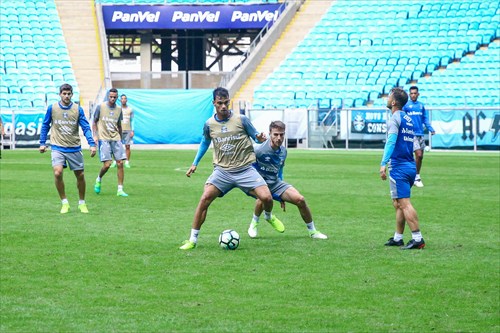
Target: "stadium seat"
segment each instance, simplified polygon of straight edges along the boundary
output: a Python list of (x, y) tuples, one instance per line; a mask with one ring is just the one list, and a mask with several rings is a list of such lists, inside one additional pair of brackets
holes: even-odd
[[(356, 95), (347, 87), (357, 90), (357, 94), (365, 93), (364, 99), (384, 100), (377, 97), (387, 93), (391, 86), (415, 84), (414, 79), (419, 85), (424, 73), (432, 74), (430, 81), (438, 80), (444, 67), (446, 72), (455, 59), (466, 59), (465, 55), (474, 52), (478, 53), (481, 45), (489, 44), (499, 31), (498, 26), (498, 19), (493, 20), (498, 3), (490, 13), (490, 6), (475, 0), (468, 6), (446, 0), (435, 0), (419, 4), (412, 2), (402, 2), (395, 6), (389, 1), (386, 6), (368, 1), (348, 3), (335, 1), (326, 14), (311, 31), (302, 44), (307, 46), (301, 51), (313, 49), (316, 51), (299, 54), (300, 47), (286, 58), (301, 60), (300, 68), (310, 72), (318, 71), (318, 76), (310, 73), (294, 80), (296, 85), (314, 93), (314, 97), (321, 98), (321, 94), (329, 94), (322, 89), (322, 82), (328, 82), (329, 90), (341, 94), (340, 98), (352, 99), (352, 105), (359, 106), (362, 95)], [(332, 32), (332, 43), (325, 36)], [(379, 20), (370, 20), (375, 15)], [(328, 73), (324, 72), (324, 68), (329, 68)], [(417, 32), (419, 39), (413, 38)], [(274, 73), (279, 74), (279, 67)], [(273, 73), (268, 79), (272, 80)]]
[[(41, 89), (39, 80), (51, 81), (50, 90), (54, 84), (51, 76), (42, 78), (42, 71), (52, 69), (47, 55), (62, 54), (68, 53), (64, 40), (61, 26), (54, 0), (36, 0), (34, 1), (1, 1), (0, 6), (0, 19), (2, 26), (0, 55), (2, 59), (0, 73), (11, 75), (16, 75), (16, 79), (2, 77), (2, 84), (7, 83), (9, 107), (14, 108), (32, 108), (34, 104), (35, 93)], [(71, 65), (61, 59), (54, 59), (57, 63), (57, 67), (65, 66), (69, 69)], [(4, 25), (8, 25), (8, 29), (3, 29)], [(49, 91), (43, 91), (44, 96)], [(78, 89), (76, 81), (74, 87)], [(40, 100), (36, 106), (40, 107)], [(56, 66), (55, 61), (51, 66)]]

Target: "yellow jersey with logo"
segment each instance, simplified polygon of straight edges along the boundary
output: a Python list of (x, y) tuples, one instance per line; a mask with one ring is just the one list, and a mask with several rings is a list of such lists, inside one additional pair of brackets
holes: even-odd
[(122, 116), (122, 111), (121, 107), (117, 105), (112, 108), (106, 102), (101, 104), (99, 109), (96, 111), (94, 121), (96, 122), (99, 140), (106, 141), (121, 141), (121, 134), (119, 130), (119, 123), (121, 126)]
[(122, 107), (122, 112), (123, 118), (121, 123), (123, 132), (124, 131), (132, 131), (131, 124), (133, 116), (133, 111), (131, 107), (129, 106), (125, 107)]
[(63, 108), (57, 103), (52, 104), (52, 114), (51, 112), (52, 122), (50, 140), (51, 144), (63, 147), (76, 147), (81, 145), (79, 133), (79, 106), (73, 102), (69, 108)]
[(216, 120), (215, 115), (206, 122), (204, 131), (204, 135), (212, 140), (214, 150), (213, 153), (213, 164), (221, 167), (225, 169), (233, 169), (242, 167), (254, 163), (256, 160), (252, 142), (249, 136), (253, 136), (257, 133), (247, 117), (233, 113), (228, 120), (222, 121)]

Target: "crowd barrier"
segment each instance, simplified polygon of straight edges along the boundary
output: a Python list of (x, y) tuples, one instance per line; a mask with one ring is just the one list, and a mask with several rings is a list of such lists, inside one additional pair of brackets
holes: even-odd
[[(386, 136), (386, 122), (390, 115), (388, 110), (372, 108), (322, 109), (313, 108), (309, 109), (252, 109), (245, 111), (258, 130), (267, 133), (269, 124), (273, 120), (283, 120), (287, 126), (287, 138), (289, 147), (339, 149), (358, 149), (383, 148)], [(425, 134), (430, 149), (479, 151), (484, 150), (500, 150), (500, 107), (484, 107), (480, 108), (428, 108), (429, 117), (436, 133), (432, 136)], [(201, 135), (202, 125), (211, 112), (210, 91), (199, 90), (195, 97), (190, 95), (189, 99), (196, 100), (199, 105), (202, 100), (204, 105), (200, 112), (196, 112), (196, 105), (183, 105), (172, 111), (164, 110), (158, 113), (158, 108), (147, 108), (147, 99), (136, 98), (144, 101), (143, 108), (139, 105), (135, 120), (138, 125), (137, 132), (137, 144), (173, 144), (198, 143)], [(17, 110), (1, 109), (0, 113), (4, 127), (5, 134), (12, 138), (13, 144), (11, 148), (38, 147), (39, 138), (45, 110)], [(125, 90), (132, 97), (139, 90)], [(173, 103), (169, 101), (158, 105), (168, 105)], [(174, 93), (170, 98), (176, 98)]]

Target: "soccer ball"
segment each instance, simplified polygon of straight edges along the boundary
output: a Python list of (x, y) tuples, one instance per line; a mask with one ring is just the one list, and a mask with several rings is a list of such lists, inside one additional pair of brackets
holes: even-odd
[(219, 237), (219, 245), (224, 249), (230, 250), (234, 250), (238, 248), (240, 240), (240, 236), (239, 235), (236, 231), (231, 229), (227, 229), (227, 230), (222, 231)]

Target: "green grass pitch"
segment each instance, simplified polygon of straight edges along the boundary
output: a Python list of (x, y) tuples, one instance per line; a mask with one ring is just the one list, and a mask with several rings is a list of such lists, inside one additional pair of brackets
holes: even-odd
[[(194, 211), (211, 168), (211, 152), (207, 153), (195, 174), (190, 179), (184, 175), (196, 152), (184, 150), (132, 150), (132, 169), (125, 170), (125, 190), (130, 196), (126, 198), (116, 197), (116, 172), (113, 168), (104, 178), (100, 195), (93, 194), (93, 184), (101, 164), (85, 150), (88, 214), (78, 213), (76, 182), (74, 174), (66, 169), (64, 177), (72, 211), (65, 215), (59, 214), (60, 204), (54, 185), (49, 153), (43, 155), (34, 150), (3, 151), (0, 163), (0, 332), (417, 332), (500, 332), (500, 222), (500, 153), (426, 153), (422, 173), (424, 188), (413, 188), (412, 201), (417, 210), (427, 247), (421, 251), (403, 251), (382, 246), (394, 231), (394, 212), (389, 195), (388, 183), (380, 180), (378, 174), (381, 152), (323, 151), (290, 150), (284, 178), (301, 191), (311, 208), (317, 228), (331, 238), (325, 241), (310, 239), (296, 207), (289, 205), (285, 214), (275, 204), (275, 213), (286, 225), (286, 232), (280, 235), (264, 222), (260, 226), (258, 239), (250, 239), (246, 232), (253, 210), (253, 200), (237, 189), (211, 205), (196, 250), (186, 252), (177, 249), (189, 234)], [(241, 235), (241, 246), (235, 251), (224, 251), (218, 247), (218, 234), (226, 228), (236, 229)], [(405, 242), (411, 238), (407, 228)]]

